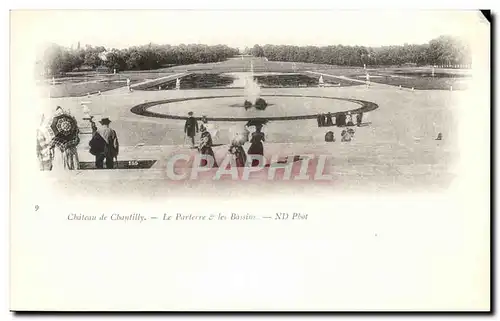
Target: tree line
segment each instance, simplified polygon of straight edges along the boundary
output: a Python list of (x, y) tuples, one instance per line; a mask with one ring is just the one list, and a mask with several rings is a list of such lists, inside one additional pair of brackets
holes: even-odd
[[(335, 45), (319, 47), (315, 46), (263, 45), (256, 44), (251, 48), (246, 48), (243, 53), (266, 58), (272, 61), (302, 62), (346, 66), (385, 66), (409, 64), (424, 65), (448, 65), (471, 64), (471, 54), (469, 45), (460, 38), (448, 36), (441, 36), (423, 45), (407, 44), (400, 46), (389, 46), (375, 47)], [(76, 70), (87, 69), (94, 70), (98, 67), (103, 66), (115, 71), (134, 70), (149, 70), (176, 65), (183, 65), (197, 63), (206, 63), (223, 61), (240, 53), (238, 49), (223, 45), (182, 44), (177, 46), (150, 44), (142, 46), (136, 46), (125, 49), (114, 49), (108, 50), (102, 46), (88, 46), (74, 49), (52, 44), (44, 52), (40, 62), (46, 75), (53, 75)]]
[(50, 75), (84, 69), (90, 69), (94, 70), (98, 67), (105, 66), (111, 70), (116, 69), (116, 71), (133, 70), (150, 70), (175, 65), (183, 65), (197, 63), (206, 63), (223, 61), (238, 54), (240, 50), (223, 45), (211, 45), (192, 44), (186, 45), (182, 44), (177, 46), (152, 44), (141, 46), (136, 46), (125, 49), (114, 49), (108, 50), (104, 47), (100, 46), (95, 47), (88, 45), (83, 48), (72, 49), (63, 47), (52, 43), (44, 52), (41, 61), (43, 65), (44, 73)]
[(272, 45), (268, 44), (262, 46), (257, 44), (252, 48), (247, 48), (245, 53), (251, 54), (255, 56), (264, 57), (272, 61), (278, 61), (301, 62), (347, 66), (363, 66), (364, 64), (372, 66), (384, 66), (410, 64), (421, 65), (465, 65), (471, 64), (471, 54), (469, 45), (464, 41), (458, 37), (446, 36), (442, 36), (432, 40), (428, 43), (419, 45), (411, 44), (396, 46), (369, 47), (361, 46), (345, 46), (341, 45), (317, 47), (313, 46)]

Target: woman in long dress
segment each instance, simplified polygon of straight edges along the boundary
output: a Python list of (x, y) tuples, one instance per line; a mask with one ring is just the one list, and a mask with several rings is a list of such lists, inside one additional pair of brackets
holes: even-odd
[(249, 132), (247, 126), (243, 125), (237, 125), (230, 128), (230, 146), (228, 151), (232, 156), (235, 161), (236, 167), (245, 167), (247, 160), (247, 156), (245, 151), (243, 147), (244, 144), (249, 141)]
[(346, 121), (346, 126), (354, 126), (353, 119), (350, 111), (347, 112)]
[(54, 157), (53, 166), (54, 164), (54, 170), (79, 170), (79, 161), (77, 149), (77, 145), (79, 144), (79, 137), (71, 142), (63, 143), (57, 140), (58, 139), (53, 140), (52, 148)]
[[(257, 124), (256, 126), (255, 124), (256, 130), (256, 131), (251, 134), (250, 142), (251, 144), (248, 150), (248, 155), (258, 156), (262, 156), (262, 158), (264, 154), (263, 149), (263, 143), (265, 140), (265, 136), (263, 132), (260, 130), (262, 130), (262, 126), (261, 124)], [(256, 166), (260, 163), (258, 159), (253, 159), (252, 162), (252, 166)]]
[(201, 119), (202, 124), (207, 130), (210, 134), (212, 139), (216, 144), (217, 142), (219, 137), (218, 136), (218, 132), (219, 132), (218, 128), (215, 124), (211, 123), (209, 123), (207, 118), (206, 115), (203, 115)]
[[(69, 140), (66, 138), (60, 137), (57, 135), (51, 139), (51, 149), (53, 157), (53, 171), (68, 170), (79, 170), (79, 160), (78, 156), (77, 147), (80, 142), (78, 126), (77, 128), (76, 126), (74, 136)], [(54, 117), (59, 116), (65, 114), (71, 117), (75, 125), (77, 124), (76, 120), (70, 113), (65, 111), (58, 105)]]
[(53, 153), (51, 147), (51, 140), (49, 135), (46, 129), (47, 125), (45, 119), (45, 117), (42, 113), (41, 120), (39, 128), (37, 130), (37, 143), (36, 147), (40, 170), (45, 171), (45, 170), (49, 171), (52, 170), (53, 164), (52, 165), (53, 159)]
[[(201, 125), (200, 129), (201, 133), (200, 143), (199, 148), (200, 153), (203, 155), (208, 155), (212, 157), (213, 161), (213, 166), (211, 167), (218, 167), (212, 147), (213, 145), (211, 134), (209, 133), (204, 125)], [(207, 159), (201, 159), (200, 166), (203, 167), (207, 166)]]
[(240, 141), (236, 140), (234, 140), (231, 144), (231, 145), (229, 149), (229, 153), (232, 154), (235, 160), (236, 167), (244, 167), (246, 166), (247, 156), (244, 150)]

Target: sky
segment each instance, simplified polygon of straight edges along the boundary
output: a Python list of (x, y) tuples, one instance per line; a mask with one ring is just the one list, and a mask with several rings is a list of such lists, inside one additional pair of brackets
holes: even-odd
[(481, 15), (474, 11), (389, 11), (385, 10), (363, 11), (231, 11), (180, 10), (45, 10), (43, 11), (18, 11), (12, 13), (11, 20), (15, 20), (18, 32), (31, 33), (36, 42), (52, 42), (69, 47), (78, 43), (104, 46), (108, 48), (122, 48), (150, 43), (178, 45), (182, 43), (225, 44), (234, 47), (243, 48), (254, 44), (327, 45), (356, 45), (371, 46), (411, 44), (422, 44), (441, 35), (454, 35), (468, 37), (472, 25), (480, 20)]

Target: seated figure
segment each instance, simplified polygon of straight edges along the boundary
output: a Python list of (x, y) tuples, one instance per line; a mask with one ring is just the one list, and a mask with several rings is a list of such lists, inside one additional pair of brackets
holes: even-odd
[(325, 141), (328, 142), (335, 142), (335, 140), (334, 133), (332, 131), (328, 131), (325, 135)]

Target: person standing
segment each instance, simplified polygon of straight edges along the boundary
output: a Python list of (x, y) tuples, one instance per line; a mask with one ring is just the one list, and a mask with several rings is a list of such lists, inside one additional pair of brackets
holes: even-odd
[[(248, 155), (255, 155), (262, 156), (264, 155), (263, 148), (263, 143), (265, 140), (265, 136), (263, 132), (261, 131), (262, 129), (262, 124), (256, 124), (255, 127), (256, 127), (256, 131), (252, 133), (250, 140), (251, 145), (250, 146), (248, 150)], [(253, 159), (252, 162), (252, 166), (256, 166), (260, 163), (258, 159)]]
[[(205, 126), (202, 125), (200, 129), (201, 131), (201, 136), (200, 141), (199, 150), (202, 155), (206, 155), (212, 158), (213, 160), (213, 166), (211, 167), (218, 167), (212, 147), (213, 143), (211, 135), (207, 130)], [(200, 166), (203, 167), (207, 166), (207, 160), (202, 158)]]
[(129, 92), (130, 92), (132, 91), (131, 86), (131, 82), (130, 78), (127, 78), (126, 83), (127, 81), (127, 87)]
[(362, 123), (363, 113), (361, 112), (357, 114), (356, 119), (357, 125), (358, 127), (361, 126)]
[(198, 122), (196, 120), (193, 116), (193, 112), (189, 112), (188, 115), (189, 116), (186, 120), (184, 128), (184, 131), (187, 136), (191, 138), (191, 146), (194, 147), (195, 145), (195, 137), (199, 130), (198, 126)]
[(332, 114), (329, 111), (326, 115), (326, 126), (333, 126)]
[(354, 126), (354, 125), (351, 113), (350, 111), (347, 112), (346, 121), (346, 126)]
[(324, 80), (322, 74), (319, 79), (319, 85), (318, 83), (319, 87), (324, 87), (325, 83), (324, 85)]
[(240, 140), (236, 139), (231, 142), (231, 145), (229, 149), (229, 153), (232, 154), (235, 160), (236, 167), (245, 167), (246, 165), (247, 160), (247, 156), (242, 146), (242, 142)]
[(326, 115), (322, 113), (320, 117), (321, 127), (327, 126), (326, 125)]
[(217, 141), (219, 137), (218, 136), (219, 131), (217, 126), (213, 123), (209, 123), (206, 115), (203, 115), (201, 119), (202, 124), (199, 127), (204, 126), (210, 134), (214, 142), (218, 142)]
[(46, 130), (45, 117), (42, 113), (41, 118), (41, 122), (39, 127), (37, 130), (37, 143), (36, 147), (40, 170), (44, 171), (47, 170), (49, 171), (52, 170), (52, 166), (53, 154), (50, 143), (51, 143), (49, 136)]
[(108, 170), (114, 168), (114, 162), (119, 153), (119, 144), (116, 132), (108, 126), (112, 122), (107, 118), (102, 118), (99, 122), (102, 126), (102, 128), (96, 129), (93, 125), (93, 137), (89, 143), (90, 149), (91, 154), (95, 156), (95, 162), (96, 168), (100, 169), (104, 169), (104, 161)]
[(52, 170), (56, 171), (71, 170), (75, 170), (79, 169), (79, 161), (77, 147), (80, 142), (78, 125), (76, 119), (69, 112), (64, 110), (59, 106), (57, 106), (54, 116), (52, 120), (57, 122), (56, 128), (60, 129), (50, 141), (50, 153), (52, 161)]
[(322, 116), (323, 115), (319, 114), (318, 113), (317, 118), (318, 127), (322, 127)]
[(340, 113), (336, 118), (336, 126), (339, 127), (344, 127), (346, 124), (346, 114), (344, 113)]

